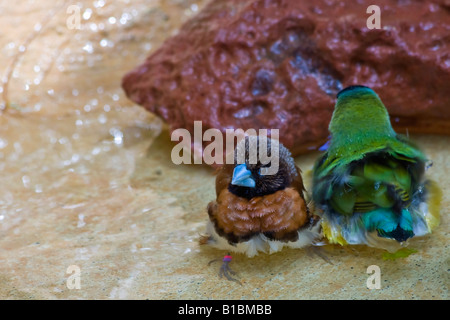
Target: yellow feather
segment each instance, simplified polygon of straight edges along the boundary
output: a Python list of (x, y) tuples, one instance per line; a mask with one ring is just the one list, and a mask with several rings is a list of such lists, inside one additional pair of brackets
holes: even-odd
[(337, 228), (329, 225), (327, 221), (322, 220), (322, 223), (321, 223), (324, 236), (328, 239), (330, 243), (343, 245), (343, 246), (348, 244), (341, 234), (340, 230), (337, 230)]
[(427, 214), (425, 218), (426, 220), (429, 232), (440, 224), (440, 211), (441, 203), (443, 195), (442, 191), (439, 187), (436, 182), (429, 180), (427, 186), (428, 192), (429, 192), (427, 204), (428, 204), (428, 208), (429, 214)]

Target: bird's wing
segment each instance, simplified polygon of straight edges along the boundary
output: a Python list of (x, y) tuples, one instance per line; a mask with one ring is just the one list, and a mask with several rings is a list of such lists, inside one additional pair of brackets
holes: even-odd
[(304, 194), (303, 193), (305, 190), (304, 184), (303, 182), (301, 169), (297, 166), (295, 165), (296, 172), (297, 174), (293, 179), (291, 186), (293, 189), (297, 190), (301, 197), (304, 198)]
[(351, 214), (355, 212), (366, 213), (374, 210), (377, 208), (391, 208), (397, 203), (407, 206), (411, 198), (411, 193), (414, 188), (415, 181), (416, 171), (420, 170), (420, 164), (416, 166), (417, 161), (410, 158), (407, 161), (386, 155), (382, 157), (375, 155), (357, 163), (352, 170), (333, 186), (333, 192), (330, 198), (330, 203), (337, 212), (344, 214)]
[(222, 191), (228, 187), (232, 180), (234, 165), (228, 164), (226, 164), (216, 170), (216, 180), (215, 184), (216, 193), (216, 197), (218, 197)]

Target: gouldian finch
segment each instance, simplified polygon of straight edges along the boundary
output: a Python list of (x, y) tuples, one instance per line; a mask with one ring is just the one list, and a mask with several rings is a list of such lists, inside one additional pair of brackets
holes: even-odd
[(332, 243), (347, 244), (364, 244), (393, 251), (399, 248), (398, 244), (406, 245), (408, 239), (430, 233), (439, 223), (439, 207), (441, 192), (434, 182), (425, 179), (424, 175), (427, 159), (423, 152), (405, 137), (396, 133), (392, 128), (387, 110), (378, 96), (372, 89), (364, 86), (350, 86), (339, 92), (329, 128), (331, 134), (327, 151), (316, 161), (313, 171), (313, 200), (317, 208), (321, 211), (323, 232), (325, 237)]
[[(284, 247), (299, 248), (312, 244), (314, 240), (320, 237), (320, 228), (319, 217), (310, 213), (304, 198), (304, 187), (300, 169), (295, 164), (290, 152), (278, 141), (265, 137), (248, 136), (236, 145), (234, 164), (226, 164), (219, 168), (216, 179), (216, 200), (209, 203), (207, 209), (209, 217), (206, 240), (203, 241), (217, 248), (246, 254), (250, 258), (261, 252), (268, 253), (277, 252)], [(259, 154), (256, 163), (249, 162), (251, 151), (249, 147), (254, 139), (257, 145), (260, 139), (267, 139), (266, 147), (269, 152), (278, 149), (278, 170), (273, 174), (262, 175), (261, 169), (266, 168), (271, 164), (264, 164), (260, 161)], [(223, 258), (224, 263), (221, 269), (221, 274), (225, 275), (229, 280), (234, 280), (229, 274), (230, 270), (228, 264), (232, 257), (228, 255)], [(245, 162), (238, 164), (237, 155), (241, 152), (245, 152)]]

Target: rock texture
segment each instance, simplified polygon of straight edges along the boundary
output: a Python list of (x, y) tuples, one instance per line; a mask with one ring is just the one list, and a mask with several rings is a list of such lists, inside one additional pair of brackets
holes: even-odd
[(215, 0), (182, 27), (178, 34), (169, 39), (142, 64), (123, 78), (123, 88), (130, 99), (163, 118), (173, 129), (186, 128), (192, 132), (194, 119), (203, 121), (203, 129), (217, 128), (223, 131), (227, 128), (279, 128), (282, 142), (296, 155), (318, 147), (328, 137), (328, 124), (333, 111), (336, 93), (345, 86), (359, 84), (371, 87), (378, 93), (390, 112), (394, 127), (401, 131), (450, 134), (450, 95), (448, 91), (450, 80), (450, 5), (448, 1), (408, 1), (378, 0), (377, 4), (381, 10), (381, 29), (368, 30), (367, 19), (372, 15), (366, 11), (371, 1), (352, 2), (324, 0), (314, 1), (262, 0)]

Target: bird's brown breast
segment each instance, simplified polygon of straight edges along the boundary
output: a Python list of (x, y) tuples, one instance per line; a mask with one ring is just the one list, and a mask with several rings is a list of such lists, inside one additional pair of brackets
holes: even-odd
[(253, 198), (249, 200), (233, 194), (225, 187), (218, 196), (216, 201), (211, 202), (208, 206), (208, 213), (210, 218), (213, 223), (218, 234), (224, 237), (230, 242), (235, 243), (248, 240), (253, 236), (257, 234), (262, 233), (270, 239), (284, 241), (295, 241), (298, 237), (298, 230), (306, 225), (309, 220), (309, 216), (306, 204), (303, 198), (295, 188), (287, 188), (265, 196)]

